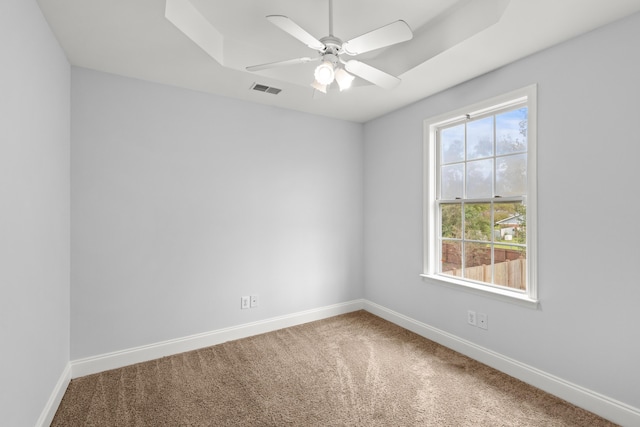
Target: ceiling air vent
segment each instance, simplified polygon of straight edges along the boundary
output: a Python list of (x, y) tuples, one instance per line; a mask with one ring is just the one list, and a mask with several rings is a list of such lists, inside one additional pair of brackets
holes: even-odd
[(260, 92), (264, 92), (276, 95), (280, 93), (281, 89), (268, 86), (256, 83), (254, 83), (251, 87), (252, 90), (255, 90)]

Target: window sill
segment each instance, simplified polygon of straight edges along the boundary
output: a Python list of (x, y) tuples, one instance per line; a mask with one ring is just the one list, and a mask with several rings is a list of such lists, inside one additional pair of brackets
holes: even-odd
[(420, 275), (425, 282), (431, 283), (462, 291), (495, 299), (506, 302), (512, 303), (536, 310), (539, 306), (539, 300), (532, 298), (526, 294), (493, 287), (478, 285), (464, 281), (446, 277), (441, 275), (422, 274)]

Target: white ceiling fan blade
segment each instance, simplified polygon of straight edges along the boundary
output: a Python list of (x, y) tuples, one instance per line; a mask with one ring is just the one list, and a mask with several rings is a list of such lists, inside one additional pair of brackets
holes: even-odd
[(409, 40), (413, 38), (413, 33), (408, 25), (405, 21), (399, 20), (345, 42), (342, 47), (347, 55), (356, 55)]
[(312, 58), (307, 57), (298, 58), (289, 60), (275, 62), (246, 67), (246, 71), (257, 71), (284, 66), (294, 65), (316, 61), (317, 61), (322, 57)]
[(311, 48), (317, 50), (322, 50), (326, 47), (324, 44), (299, 26), (288, 17), (280, 15), (270, 15), (265, 17), (272, 23), (295, 38), (299, 40)]
[(392, 89), (400, 83), (400, 79), (384, 72), (378, 69), (356, 60), (350, 60), (345, 63), (345, 67), (347, 71), (370, 82), (386, 89)]

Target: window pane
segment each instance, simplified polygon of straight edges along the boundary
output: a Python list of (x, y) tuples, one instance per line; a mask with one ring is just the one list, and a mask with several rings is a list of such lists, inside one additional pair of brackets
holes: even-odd
[(441, 199), (450, 200), (463, 197), (463, 186), (464, 164), (455, 164), (453, 165), (443, 166), (441, 169), (441, 177), (440, 181), (441, 189)]
[(521, 203), (494, 203), (494, 240), (499, 243), (503, 242), (507, 244), (511, 243), (526, 244), (526, 206)]
[(497, 245), (494, 249), (494, 284), (522, 290), (526, 290), (526, 250), (520, 247), (505, 245)]
[(488, 159), (484, 160), (480, 160), (467, 162), (466, 189), (467, 187), (466, 198), (485, 198), (492, 197), (493, 170), (494, 160), (492, 159)]
[(491, 221), (491, 204), (487, 203), (467, 203), (464, 205), (465, 223), (464, 227), (465, 231), (465, 239), (490, 242), (493, 228)]
[(441, 257), (440, 270), (442, 274), (454, 276), (462, 276), (462, 243), (453, 241), (443, 241), (441, 245)]
[(441, 161), (444, 164), (463, 161), (464, 159), (464, 125), (462, 124), (457, 126), (445, 129), (440, 132), (440, 139)]
[(500, 155), (519, 152), (526, 152), (527, 148), (527, 124), (528, 108), (520, 108), (515, 110), (509, 111), (495, 116), (496, 118), (496, 136), (497, 142), (496, 147), (497, 155)]
[(504, 197), (526, 195), (527, 191), (527, 158), (526, 154), (520, 154), (501, 157), (496, 160), (496, 195)]
[(465, 260), (464, 277), (473, 280), (491, 283), (492, 278), (491, 261), (491, 249), (489, 244), (473, 243), (465, 243)]
[(454, 238), (458, 239), (462, 238), (462, 206), (459, 204), (442, 204), (440, 213), (441, 223), (441, 229), (442, 237), (447, 238)]
[(467, 123), (467, 160), (490, 157), (493, 155), (493, 139), (494, 133), (493, 120), (493, 116)]

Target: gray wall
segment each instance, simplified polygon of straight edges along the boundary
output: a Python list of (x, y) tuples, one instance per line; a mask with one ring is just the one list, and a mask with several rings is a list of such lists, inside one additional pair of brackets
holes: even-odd
[[(638, 325), (639, 278), (637, 274), (639, 233), (637, 209), (631, 208), (631, 200), (638, 195), (638, 162), (640, 158), (640, 136), (636, 129), (640, 112), (640, 49), (640, 15), (633, 16), (456, 87), (365, 125), (365, 295), (369, 300), (557, 376), (633, 406), (640, 407), (640, 383)], [(542, 308), (535, 310), (421, 281), (419, 277), (422, 267), (422, 165), (423, 120), (533, 83), (538, 83), (538, 124), (539, 294)], [(466, 325), (466, 310), (472, 309), (489, 314), (489, 331)]]
[(69, 361), (69, 284), (70, 280), (69, 245), (69, 224), (70, 70), (69, 64), (46, 23), (35, 1), (3, 0), (0, 9), (0, 174), (0, 343), (0, 423), (9, 426), (31, 426), (35, 424)]
[[(72, 360), (349, 301), (363, 296), (363, 125), (247, 103), (73, 67), (72, 72), (72, 240)], [(240, 310), (240, 296), (259, 294), (259, 308)]]

